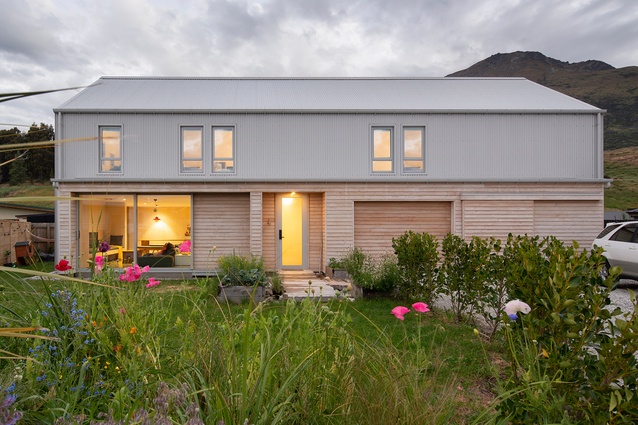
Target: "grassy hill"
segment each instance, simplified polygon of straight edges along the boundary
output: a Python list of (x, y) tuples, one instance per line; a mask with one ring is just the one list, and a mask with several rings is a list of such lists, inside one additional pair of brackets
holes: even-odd
[[(48, 183), (42, 183), (17, 186), (12, 186), (4, 184), (0, 185), (0, 202), (6, 202), (5, 198), (18, 197), (46, 197), (54, 196), (54, 190), (51, 183), (47, 182)], [(39, 207), (52, 208), (54, 207), (54, 201), (39, 201), (34, 201), (20, 202), (15, 204), (27, 205)]]
[(638, 66), (631, 66), (617, 69), (610, 65), (600, 61), (592, 60), (576, 63), (563, 62), (546, 56), (538, 52), (516, 52), (494, 55), (464, 70), (448, 75), (450, 77), (523, 77), (608, 111), (604, 116), (605, 124), (605, 151), (631, 146), (638, 146)]

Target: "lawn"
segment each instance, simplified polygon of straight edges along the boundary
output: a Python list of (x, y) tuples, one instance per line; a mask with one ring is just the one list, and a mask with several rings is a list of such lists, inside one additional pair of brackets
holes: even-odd
[[(197, 404), (207, 423), (241, 423), (247, 418), (253, 423), (468, 423), (487, 407), (492, 398), (493, 371), (486, 358), (498, 355), (497, 351), (484, 352), (484, 345), (471, 326), (458, 325), (443, 310), (422, 314), (413, 311), (401, 322), (389, 312), (401, 302), (384, 298), (353, 301), (336, 300), (325, 304), (310, 302), (276, 302), (253, 306), (220, 305), (203, 282), (185, 281), (165, 282), (148, 290), (140, 281), (109, 288), (38, 278), (25, 280), (16, 273), (0, 272), (1, 304), (8, 307), (0, 315), (13, 326), (43, 324), (62, 341), (3, 338), (3, 349), (44, 363), (38, 367), (32, 360), (1, 360), (4, 375), (21, 375), (15, 405), (28, 421), (51, 422), (59, 416), (93, 418), (111, 410), (114, 419), (143, 411), (158, 421), (162, 410), (154, 402), (164, 390), (164, 397), (180, 397)], [(167, 416), (174, 419), (189, 417), (189, 409), (172, 404)], [(83, 314), (73, 316), (74, 309), (81, 309)], [(0, 384), (10, 385), (5, 378)]]

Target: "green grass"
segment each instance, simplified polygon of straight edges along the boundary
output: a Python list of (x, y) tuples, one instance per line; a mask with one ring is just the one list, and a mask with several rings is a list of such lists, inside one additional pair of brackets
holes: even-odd
[(623, 211), (635, 208), (638, 208), (638, 147), (631, 147), (605, 152), (605, 176), (614, 180), (613, 181), (610, 188), (605, 190), (605, 208), (609, 210), (619, 210)]
[[(0, 202), (7, 202), (7, 199), (1, 199), (3, 198), (26, 197), (50, 197), (54, 196), (54, 191), (53, 186), (49, 183), (40, 183), (36, 184), (15, 186), (4, 184), (0, 185)], [(47, 208), (54, 208), (54, 202), (47, 200), (40, 201), (36, 200), (20, 202), (19, 205), (24, 205)]]
[[(242, 423), (241, 414), (251, 415), (252, 403), (263, 403), (263, 409), (287, 409), (305, 423), (362, 423), (361, 415), (372, 414), (365, 423), (466, 423), (485, 408), (491, 398), (492, 372), (481, 343), (471, 327), (454, 324), (446, 312), (408, 313), (402, 323), (389, 312), (400, 303), (389, 299), (360, 300), (353, 302), (337, 300), (317, 307), (291, 302), (265, 303), (247, 317), (248, 305), (222, 305), (194, 281), (167, 281), (145, 292), (143, 282), (128, 283), (118, 290), (79, 285), (59, 280), (23, 279), (12, 272), (0, 272), (0, 306), (11, 306), (11, 313), (0, 311), (0, 318), (14, 322), (40, 320), (39, 312), (55, 290), (71, 287), (90, 322), (104, 323), (103, 333), (92, 334), (107, 346), (129, 351), (123, 357), (107, 351), (100, 355), (103, 366), (107, 360), (111, 369), (116, 365), (129, 374), (131, 380), (148, 380), (150, 392), (126, 402), (127, 406), (150, 409), (158, 379), (175, 384), (185, 379), (192, 388), (201, 388), (203, 408), (223, 413), (226, 423)], [(220, 407), (219, 391), (241, 392), (247, 397), (258, 388), (271, 398), (251, 400), (247, 405)], [(123, 377), (111, 374), (104, 399), (95, 405), (93, 415), (114, 406)], [(32, 420), (47, 421), (45, 405), (54, 412), (62, 406), (44, 398), (39, 403), (24, 402), (21, 406)], [(64, 408), (77, 409), (69, 399), (77, 382), (58, 383), (56, 398), (72, 404)], [(287, 402), (271, 392), (288, 385), (301, 385), (296, 396)], [(36, 343), (25, 340), (13, 340), (3, 348), (22, 352)], [(265, 363), (257, 360), (264, 351), (278, 360)], [(223, 336), (226, 329), (234, 329), (238, 339), (234, 342)], [(259, 369), (243, 369), (246, 355)], [(14, 366), (0, 359), (0, 370), (9, 371)], [(219, 376), (220, 367), (232, 374), (223, 379)], [(346, 405), (361, 398), (365, 399), (349, 409)], [(228, 389), (211, 390), (217, 385), (231, 385)], [(294, 360), (306, 351), (307, 360)], [(246, 346), (257, 352), (242, 354)], [(408, 411), (418, 415), (408, 421)], [(356, 391), (348, 397), (346, 387)], [(296, 372), (302, 380), (294, 384)], [(31, 391), (38, 391), (37, 381)], [(134, 335), (127, 331), (135, 327)]]

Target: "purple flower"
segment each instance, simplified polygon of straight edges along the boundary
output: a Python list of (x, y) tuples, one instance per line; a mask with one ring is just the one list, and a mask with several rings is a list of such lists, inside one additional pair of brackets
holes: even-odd
[(518, 319), (518, 316), (514, 313), (510, 314), (508, 314), (508, 318), (509, 317), (511, 321), (514, 321)]
[(99, 246), (98, 250), (103, 253), (104, 253), (110, 250), (110, 246), (107, 241), (102, 241)]

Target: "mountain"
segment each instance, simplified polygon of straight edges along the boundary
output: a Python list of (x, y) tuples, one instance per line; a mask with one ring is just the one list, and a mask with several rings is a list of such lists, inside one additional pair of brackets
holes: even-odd
[(565, 62), (548, 57), (538, 52), (519, 52), (499, 53), (481, 61), (464, 70), (448, 75), (448, 77), (523, 77), (608, 111), (604, 116), (605, 126), (605, 150), (612, 150), (630, 146), (638, 146), (638, 66), (616, 68), (604, 62), (595, 60), (573, 63)]

